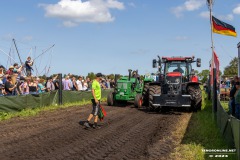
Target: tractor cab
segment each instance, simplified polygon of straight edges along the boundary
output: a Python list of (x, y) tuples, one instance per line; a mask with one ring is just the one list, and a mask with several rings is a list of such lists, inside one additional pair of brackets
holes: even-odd
[(183, 83), (188, 82), (192, 82), (190, 81), (197, 82), (199, 77), (195, 76), (194, 69), (193, 69), (191, 64), (194, 62), (197, 62), (197, 67), (200, 67), (201, 65), (201, 59), (194, 60), (194, 57), (162, 57), (162, 59), (161, 60), (159, 56), (159, 60), (153, 60), (153, 65), (153, 66), (157, 66), (154, 63), (158, 63), (161, 80), (162, 80), (164, 84), (165, 83), (169, 82), (167, 80), (168, 77), (181, 77)]

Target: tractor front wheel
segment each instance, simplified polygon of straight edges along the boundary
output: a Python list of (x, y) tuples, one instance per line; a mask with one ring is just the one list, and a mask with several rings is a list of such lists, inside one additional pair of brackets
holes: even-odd
[(135, 98), (134, 105), (135, 107), (140, 108), (142, 107), (143, 99), (141, 94), (137, 94)]
[(202, 100), (202, 94), (201, 89), (199, 85), (192, 85), (188, 86), (188, 90), (187, 88), (189, 94), (191, 95), (191, 107), (193, 111), (201, 110)]
[(114, 97), (112, 92), (111, 91), (108, 95), (107, 100), (107, 105), (109, 106), (113, 106), (114, 104)]
[(149, 87), (149, 104), (147, 108), (148, 111), (154, 111), (159, 107), (153, 106), (153, 95), (157, 94), (160, 95), (161, 93), (161, 86), (157, 85), (153, 85)]
[(145, 83), (144, 86), (142, 95), (143, 99), (143, 104), (144, 106), (148, 106), (149, 104), (149, 83)]

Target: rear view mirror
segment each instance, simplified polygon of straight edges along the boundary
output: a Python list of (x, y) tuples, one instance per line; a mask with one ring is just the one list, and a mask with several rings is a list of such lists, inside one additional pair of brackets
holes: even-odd
[(157, 63), (156, 59), (153, 59), (153, 65), (152, 63), (153, 68), (157, 68)]
[(199, 58), (198, 57), (196, 63), (197, 67), (201, 67), (201, 59)]

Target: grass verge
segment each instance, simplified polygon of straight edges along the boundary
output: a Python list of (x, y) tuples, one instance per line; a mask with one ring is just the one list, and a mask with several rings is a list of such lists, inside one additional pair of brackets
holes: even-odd
[[(30, 108), (21, 110), (20, 112), (0, 112), (0, 121), (6, 120), (9, 119), (16, 117), (28, 117), (37, 115), (42, 112), (47, 111), (54, 111), (61, 108), (66, 108), (76, 106), (81, 106), (89, 104), (91, 104), (91, 102), (92, 101), (83, 99), (82, 101), (70, 103), (68, 103), (58, 106), (60, 105), (52, 105), (43, 107), (33, 108), (35, 109)], [(106, 98), (103, 98), (102, 101), (106, 101)]]
[[(228, 149), (228, 147), (220, 133), (220, 131), (217, 127), (216, 123), (213, 118), (212, 111), (212, 105), (211, 101), (207, 100), (207, 96), (204, 91), (203, 93), (202, 110), (199, 112), (194, 112), (191, 117), (188, 124), (185, 128), (183, 127), (179, 127), (179, 128), (176, 132), (176, 134), (180, 134), (184, 135), (181, 137), (183, 137), (181, 141), (177, 146), (174, 153), (171, 156), (172, 159), (185, 160), (189, 160), (196, 159), (194, 160), (215, 159), (216, 154), (215, 156), (213, 153), (213, 159), (212, 157), (211, 159), (209, 154), (204, 154), (203, 149)], [(221, 159), (234, 159), (233, 155), (226, 155), (229, 156)]]

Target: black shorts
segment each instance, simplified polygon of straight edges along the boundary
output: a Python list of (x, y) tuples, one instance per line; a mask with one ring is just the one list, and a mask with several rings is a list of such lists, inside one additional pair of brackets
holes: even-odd
[(100, 101), (100, 99), (98, 104), (97, 105), (94, 99), (91, 99), (92, 103), (93, 110), (92, 110), (91, 114), (94, 114), (92, 115), (97, 116), (99, 111)]

